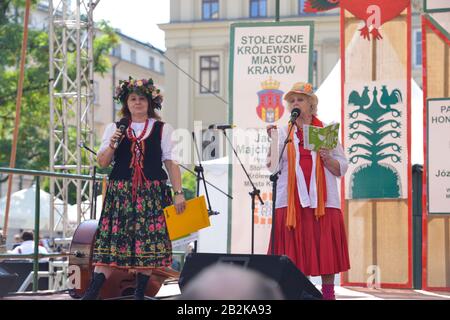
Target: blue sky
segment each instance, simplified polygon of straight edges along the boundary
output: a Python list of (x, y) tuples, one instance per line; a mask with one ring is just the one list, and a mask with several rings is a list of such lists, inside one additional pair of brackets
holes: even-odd
[(170, 0), (100, 0), (94, 12), (94, 20), (108, 20), (114, 28), (118, 28), (121, 32), (142, 42), (149, 42), (156, 47), (165, 50), (164, 37), (164, 32), (156, 25), (160, 23), (168, 23), (170, 19)]

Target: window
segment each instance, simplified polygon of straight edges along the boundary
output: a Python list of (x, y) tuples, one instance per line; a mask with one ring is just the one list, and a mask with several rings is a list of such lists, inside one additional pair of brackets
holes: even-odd
[(112, 55), (116, 57), (121, 58), (121, 45), (117, 45), (119, 46), (114, 47), (112, 51)]
[(267, 15), (267, 0), (250, 0), (250, 17), (266, 17)]
[(164, 62), (161, 61), (160, 64), (160, 73), (163, 74), (164, 74)]
[(414, 35), (414, 51), (413, 53), (414, 67), (418, 68), (422, 66), (422, 31), (420, 30), (415, 30)]
[(130, 52), (130, 60), (131, 62), (136, 64), (137, 59), (136, 58), (136, 51), (135, 49), (131, 49)]
[(200, 82), (203, 86), (200, 86), (200, 93), (219, 93), (219, 64), (220, 58), (216, 55), (214, 56), (200, 56)]
[(219, 1), (217, 0), (202, 0), (202, 19), (205, 20), (211, 20), (218, 19), (219, 17)]
[(154, 57), (149, 57), (149, 69), (154, 70), (155, 68), (155, 61)]
[(298, 0), (298, 14), (300, 15), (304, 15), (315, 14), (313, 13), (309, 13), (304, 11), (304, 7), (307, 0)]

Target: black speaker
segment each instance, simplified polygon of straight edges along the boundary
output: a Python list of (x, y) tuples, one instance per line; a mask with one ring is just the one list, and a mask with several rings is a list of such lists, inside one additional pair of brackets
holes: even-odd
[(11, 273), (4, 268), (0, 267), (0, 297), (6, 296), (9, 292), (13, 292), (16, 284), (17, 283), (18, 275), (15, 273)]
[[(18, 278), (13, 288), (10, 292), (16, 292), (22, 285), (26, 279), (33, 270), (34, 265), (31, 259), (22, 260), (18, 260), (5, 260), (0, 262), (0, 267), (3, 268), (13, 274), (17, 274)], [(38, 281), (38, 290), (48, 290), (48, 278), (44, 277), (40, 277)], [(49, 262), (47, 261), (45, 262), (39, 262), (39, 271), (49, 271)], [(24, 290), (28, 291), (32, 290), (32, 283)]]
[(230, 263), (254, 270), (274, 280), (279, 284), (285, 299), (292, 300), (311, 300), (322, 299), (322, 294), (294, 264), (287, 256), (267, 255), (231, 254), (194, 253), (187, 255), (179, 280), (180, 291), (183, 292), (184, 287), (200, 272), (205, 268), (216, 263)]

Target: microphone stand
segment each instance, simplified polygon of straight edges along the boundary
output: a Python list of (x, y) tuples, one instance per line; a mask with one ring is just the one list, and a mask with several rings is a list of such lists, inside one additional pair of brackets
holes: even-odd
[(255, 199), (257, 196), (262, 206), (264, 203), (260, 195), (260, 190), (256, 188), (248, 173), (238, 155), (231, 141), (227, 135), (225, 131), (225, 129), (221, 129), (223, 133), (230, 145), (243, 170), (247, 177), (253, 189), (249, 194), (251, 197), (251, 213), (252, 217), (251, 228), (251, 254), (255, 253), (254, 252), (254, 223), (255, 203)]
[[(228, 194), (225, 192), (221, 190), (209, 182), (205, 179), (203, 179), (204, 182), (218, 191), (230, 199), (233, 200), (233, 197)], [(178, 164), (179, 166), (193, 175), (198, 175), (195, 172), (184, 166), (180, 164)], [(213, 214), (208, 214), (211, 215), (215, 215)]]
[[(287, 136), (284, 143), (281, 153), (279, 157), (277, 166), (275, 172), (270, 176), (270, 180), (272, 183), (272, 224), (271, 237), (272, 241), (271, 250), (271, 254), (275, 256), (275, 239), (276, 209), (277, 182), (278, 182), (279, 175), (281, 172), (280, 166), (285, 149), (288, 143), (291, 142), (290, 136), (293, 129), (295, 125), (292, 125), (288, 132)], [(294, 121), (290, 121), (291, 123), (295, 123), (295, 119)]]
[[(93, 180), (93, 192), (91, 201), (92, 205), (91, 206), (91, 210), (90, 219), (96, 219), (96, 214), (97, 194), (97, 184), (96, 177), (97, 167), (95, 164), (93, 167), (93, 176), (92, 174)], [(82, 142), (79, 146), (83, 148), (91, 153), (95, 156), (97, 156), (97, 153), (88, 147)]]
[(195, 166), (194, 170), (196, 173), (196, 177), (197, 185), (196, 194), (198, 198), (200, 190), (199, 188), (200, 186), (200, 180), (203, 180), (203, 184), (206, 196), (208, 207), (208, 214), (211, 215), (215, 215), (219, 214), (219, 212), (213, 211), (211, 207), (208, 191), (205, 180), (204, 175), (204, 169), (202, 165), (201, 158), (201, 156), (197, 145), (196, 140), (195, 132), (192, 132), (192, 136), (194, 144), (194, 147), (196, 151), (198, 159), (198, 165)]
[[(204, 182), (205, 183), (209, 185), (227, 197), (232, 200), (233, 200), (233, 197), (218, 188), (209, 182), (203, 177), (202, 179)], [(180, 164), (177, 165), (179, 166), (193, 175), (198, 175), (192, 171), (188, 168)], [(218, 212), (209, 210), (211, 211), (207, 213), (210, 215), (215, 215), (219, 214)], [(143, 151), (140, 146), (141, 145), (137, 144), (139, 150), (142, 154)], [(132, 132), (135, 137), (136, 137), (135, 131), (132, 128)], [(205, 185), (205, 189), (206, 191), (206, 187)], [(201, 167), (201, 162), (200, 165)], [(198, 190), (198, 185), (197, 188)], [(210, 205), (209, 208), (210, 210)]]
[[(204, 175), (204, 169), (202, 165), (201, 159), (201, 155), (198, 148), (196, 139), (195, 132), (192, 132), (192, 136), (194, 144), (194, 147), (196, 151), (198, 160), (198, 165), (195, 166), (194, 170), (196, 173), (196, 182), (197, 180), (196, 193), (197, 197), (199, 196), (200, 190), (200, 180), (204, 181), (203, 182), (203, 186), (205, 191), (208, 207), (208, 214), (209, 216), (213, 215), (217, 215), (220, 213), (216, 211), (213, 211), (211, 205)], [(197, 239), (196, 241), (195, 239), (194, 244), (193, 252), (197, 252)], [(230, 195), (226, 194), (231, 200), (232, 198)], [(221, 191), (221, 192), (225, 194), (223, 191)]]
[[(208, 206), (208, 214), (209, 216), (213, 215), (217, 215), (220, 213), (212, 210), (207, 189), (206, 184), (210, 185), (220, 192), (226, 196), (231, 199), (233, 199), (231, 196), (216, 187), (210, 183), (204, 178), (204, 173), (203, 175), (204, 170), (200, 160), (200, 154), (196, 144), (195, 133), (193, 132), (192, 134), (195, 146), (199, 160), (199, 166), (195, 166), (195, 172), (198, 172), (196, 173), (192, 172), (192, 171), (180, 164), (178, 165), (181, 167), (192, 174), (197, 176), (197, 198), (199, 195), (199, 180), (203, 180), (204, 187), (206, 195)], [(194, 242), (194, 247), (193, 252), (197, 252), (197, 241)], [(136, 144), (140, 152), (143, 154), (143, 150), (141, 148), (139, 143), (137, 144)], [(132, 132), (135, 137), (136, 137), (136, 133), (132, 128)]]

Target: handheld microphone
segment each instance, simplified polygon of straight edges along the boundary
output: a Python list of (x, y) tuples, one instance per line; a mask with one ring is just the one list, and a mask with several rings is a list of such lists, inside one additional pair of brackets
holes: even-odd
[(233, 125), (225, 124), (221, 125), (217, 124), (212, 124), (207, 128), (210, 129), (216, 129), (220, 130), (231, 129), (237, 126)]
[[(122, 135), (126, 132), (124, 131), (128, 128), (129, 120), (127, 118), (123, 118), (119, 120), (121, 121), (116, 122), (116, 127), (120, 130)], [(119, 145), (119, 141), (116, 141), (114, 145), (115, 149), (117, 149)]]
[(291, 112), (291, 116), (289, 121), (290, 123), (294, 123), (299, 116), (300, 116), (301, 112), (302, 111), (298, 108), (294, 108)]

